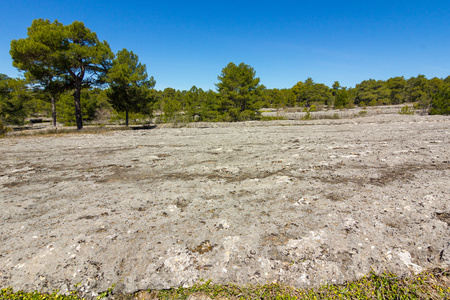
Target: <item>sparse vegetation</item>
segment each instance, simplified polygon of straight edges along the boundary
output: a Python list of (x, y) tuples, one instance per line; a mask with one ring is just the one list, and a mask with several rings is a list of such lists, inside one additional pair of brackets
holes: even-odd
[(403, 106), (399, 112), (399, 114), (406, 115), (414, 115), (414, 110), (415, 112), (414, 108), (412, 108), (407, 105), (406, 105), (404, 106)]
[(305, 115), (300, 119), (302, 120), (311, 120), (311, 115), (309, 111), (307, 111)]
[(359, 112), (358, 111), (358, 116), (361, 117), (365, 116), (367, 113), (367, 111), (363, 110)]
[(286, 120), (286, 118), (281, 116), (261, 116), (259, 120), (261, 121), (265, 121), (282, 120)]
[[(431, 271), (422, 273), (412, 277), (399, 277), (390, 273), (377, 274), (373, 272), (356, 281), (349, 282), (339, 285), (324, 285), (320, 287), (311, 289), (298, 289), (285, 285), (277, 283), (262, 285), (255, 285), (239, 286), (234, 284), (220, 285), (211, 284), (210, 280), (206, 281), (202, 280), (188, 289), (183, 287), (157, 291), (148, 291), (148, 295), (153, 295), (159, 299), (186, 299), (192, 294), (207, 296), (213, 299), (217, 298), (222, 299), (450, 299), (450, 270), (436, 269)], [(59, 295), (57, 290), (51, 294), (44, 294), (37, 292), (26, 293), (22, 291), (15, 292), (10, 287), (0, 290), (0, 300), (76, 300), (80, 299), (75, 292), (71, 292), (67, 295)], [(116, 299), (137, 299), (142, 292), (132, 295), (115, 295), (113, 286), (106, 291), (100, 294), (97, 299), (107, 298), (112, 295)]]
[(3, 125), (2, 121), (0, 119), (0, 138), (5, 136), (5, 135), (8, 130), (8, 128), (7, 127)]

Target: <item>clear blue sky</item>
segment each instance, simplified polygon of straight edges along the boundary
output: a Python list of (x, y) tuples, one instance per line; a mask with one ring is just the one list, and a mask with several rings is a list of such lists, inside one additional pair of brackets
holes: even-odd
[(238, 63), (243, 62), (253, 67), (262, 84), (269, 88), (289, 88), (311, 76), (316, 82), (331, 86), (336, 79), (343, 86), (352, 87), (363, 80), (371, 78), (384, 80), (396, 76), (412, 77), (422, 73), (428, 78), (436, 77), (444, 78), (450, 74), (450, 0), (368, 1), (262, 1), (195, 1), (151, 1), (39, 0), (0, 0), (0, 72), (12, 77), (19, 77), (19, 72), (13, 67), (9, 53), (11, 39), (26, 38), (26, 31), (33, 19), (40, 18), (59, 21), (66, 25), (76, 20), (81, 21), (98, 35), (99, 39), (108, 41), (114, 53), (125, 47), (137, 54), (141, 62), (146, 64), (148, 73), (155, 77), (157, 90), (169, 87), (182, 90), (189, 89), (194, 85), (205, 90), (214, 88), (221, 70), (230, 62)]

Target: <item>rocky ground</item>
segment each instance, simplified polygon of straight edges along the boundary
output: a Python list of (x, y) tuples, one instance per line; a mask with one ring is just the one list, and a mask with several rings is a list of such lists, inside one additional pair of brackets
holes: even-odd
[(183, 128), (158, 127), (150, 130), (114, 131), (101, 134), (74, 134), (31, 137), (11, 137), (0, 140), (0, 287), (10, 286), (28, 291), (77, 290), (88, 298), (116, 284), (114, 291), (128, 293), (149, 288), (156, 289), (190, 285), (202, 278), (218, 283), (250, 284), (280, 282), (297, 287), (307, 287), (327, 283), (338, 283), (358, 278), (369, 272), (386, 270), (399, 274), (418, 272), (429, 268), (450, 266), (450, 142), (450, 118), (441, 116), (380, 115), (334, 120), (253, 122), (226, 124), (196, 124)]

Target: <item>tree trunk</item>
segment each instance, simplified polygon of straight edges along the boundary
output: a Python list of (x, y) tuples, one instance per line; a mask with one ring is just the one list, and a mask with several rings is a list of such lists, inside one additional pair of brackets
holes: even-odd
[(126, 127), (128, 127), (129, 123), (129, 114), (127, 109), (126, 111)]
[(52, 114), (52, 123), (53, 127), (56, 127), (57, 118), (56, 109), (56, 99), (55, 95), (51, 94), (51, 98)]
[(82, 129), (83, 127), (82, 117), (81, 106), (81, 84), (76, 86), (74, 94), (75, 108), (75, 113), (77, 128), (78, 131)]

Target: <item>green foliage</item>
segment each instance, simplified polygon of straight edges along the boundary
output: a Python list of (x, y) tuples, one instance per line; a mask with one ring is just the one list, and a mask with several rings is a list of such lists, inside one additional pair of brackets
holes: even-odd
[(269, 107), (278, 108), (287, 107), (291, 107), (295, 106), (296, 98), (294, 92), (290, 89), (263, 89), (262, 92), (262, 100), (261, 107)]
[(199, 98), (197, 113), (197, 117), (196, 121), (219, 121), (221, 113), (220, 110), (221, 106), (220, 95), (212, 90), (208, 90), (207, 92), (200, 91)]
[(27, 115), (29, 117), (52, 117), (52, 107), (51, 105), (50, 94), (39, 91), (33, 91), (31, 92), (30, 93), (30, 99), (27, 103), (28, 112)]
[(390, 104), (398, 104), (402, 103), (406, 101), (405, 96), (405, 91), (406, 81), (404, 77), (403, 76), (401, 77), (395, 77), (391, 78), (386, 81), (386, 85), (389, 90), (389, 94)]
[[(190, 287), (186, 288), (181, 287), (151, 292), (159, 299), (187, 299), (194, 294), (214, 298), (253, 299), (303, 299), (307, 300), (318, 299), (441, 299), (450, 299), (450, 288), (448, 284), (450, 277), (450, 270), (444, 270), (436, 269), (431, 272), (425, 272), (410, 278), (396, 276), (390, 273), (377, 274), (372, 272), (358, 280), (338, 285), (324, 285), (311, 289), (298, 289), (282, 284), (276, 283), (240, 286), (233, 284), (220, 285), (212, 284), (211, 280), (206, 281), (202, 280)], [(36, 291), (28, 293), (21, 291), (14, 292), (11, 287), (0, 289), (0, 300), (78, 300), (76, 292), (72, 292), (67, 295), (59, 295), (56, 291), (51, 294), (42, 294)], [(114, 285), (106, 291), (100, 294), (96, 299), (102, 299), (110, 296), (114, 297)], [(123, 296), (131, 299), (134, 295), (124, 295)]]
[(125, 112), (126, 116), (126, 126), (128, 126), (128, 113), (132, 112), (136, 113), (142, 111), (146, 111), (151, 106), (154, 99), (150, 90), (154, 87), (156, 83), (153, 77), (148, 78), (145, 64), (140, 63), (136, 54), (125, 49), (121, 49), (117, 54), (117, 56), (113, 61), (112, 66), (107, 75), (107, 80), (110, 85), (110, 88), (107, 94), (110, 102), (116, 111), (121, 112)]
[(40, 84), (44, 87), (49, 87), (53, 80), (59, 80), (60, 73), (57, 68), (58, 56), (58, 52), (64, 42), (64, 26), (56, 20), (52, 23), (48, 20), (36, 19), (32, 23), (27, 32), (28, 37), (26, 39), (12, 40), (10, 53), (13, 60), (13, 66), (25, 72), (26, 77), (30, 80)]
[(424, 75), (419, 75), (416, 77), (411, 77), (411, 78), (407, 80), (407, 83), (405, 87), (405, 102), (416, 102), (429, 103), (431, 99), (430, 98), (428, 91), (428, 81)]
[(58, 70), (56, 66), (58, 62), (58, 50), (64, 42), (64, 26), (56, 20), (51, 24), (49, 20), (36, 19), (28, 29), (28, 37), (25, 39), (13, 40), (11, 43), (11, 49), (10, 53), (13, 60), (13, 65), (20, 70), (25, 72), (24, 74), (28, 81), (43, 93), (47, 94), (51, 105), (53, 124), (56, 127), (56, 108), (55, 104), (63, 91), (69, 89), (70, 85), (66, 76)]
[(182, 112), (183, 107), (182, 104), (183, 100), (182, 98), (183, 96), (181, 92), (172, 88), (167, 88), (160, 92), (157, 96), (157, 100), (155, 104), (155, 108), (159, 110), (162, 114), (159, 119), (159, 121), (167, 123), (167, 122), (171, 122), (175, 123), (182, 122), (184, 118), (184, 112)]
[(448, 84), (448, 87), (439, 91), (433, 95), (430, 112), (431, 115), (450, 115), (450, 84)]
[(233, 284), (221, 285), (214, 285), (209, 280), (205, 282), (200, 282), (189, 288), (176, 288), (159, 291), (157, 297), (160, 299), (186, 299), (191, 295), (195, 294), (200, 295), (205, 295), (212, 298), (259, 299), (354, 299), (447, 299), (450, 295), (450, 288), (447, 283), (450, 275), (448, 270), (441, 273), (423, 273), (411, 278), (400, 278), (390, 273), (384, 273), (379, 275), (373, 272), (357, 281), (347, 282), (341, 285), (324, 285), (320, 287), (311, 289), (298, 289), (278, 283), (274, 283), (263, 285), (256, 285), (238, 286)]
[(23, 125), (25, 119), (28, 114), (29, 108), (29, 103), (31, 99), (31, 92), (27, 86), (25, 80), (19, 79), (13, 79), (3, 74), (0, 74), (0, 120), (6, 124)]
[(82, 88), (102, 83), (110, 66), (113, 55), (108, 44), (106, 41), (101, 42), (97, 37), (97, 35), (85, 26), (82, 22), (74, 21), (72, 24), (65, 26), (65, 43), (57, 51), (61, 59), (58, 62), (58, 67), (64, 75), (69, 76), (74, 87), (75, 114), (78, 131), (83, 127), (81, 107), (80, 101)]
[[(96, 89), (84, 89), (81, 93), (81, 110), (83, 117), (83, 121), (92, 121), (96, 119), (98, 115), (99, 111), (104, 110), (110, 111), (112, 109), (111, 106), (107, 100), (106, 93), (104, 90)], [(58, 117), (58, 121), (66, 125), (76, 125), (76, 120), (74, 112), (73, 100), (73, 95), (69, 93), (65, 93), (60, 96), (60, 100), (57, 104), (57, 109), (59, 112)]]
[(181, 115), (181, 111), (182, 107), (180, 101), (179, 101), (175, 98), (166, 98), (164, 102), (163, 103), (162, 109), (163, 113), (163, 121), (166, 122), (173, 122), (177, 123), (181, 121), (182, 119)]
[(0, 118), (0, 138), (4, 137), (8, 130), (9, 129), (5, 126), (3, 124)]
[(311, 120), (312, 118), (309, 110), (306, 110), (306, 114), (300, 119), (302, 120)]
[(399, 112), (399, 114), (406, 115), (414, 115), (414, 108), (410, 108), (408, 105), (404, 105), (406, 106), (403, 106)]
[[(76, 122), (78, 130), (82, 128), (83, 120), (104, 119), (111, 113), (111, 104), (117, 112), (115, 118), (122, 117), (124, 112), (127, 126), (129, 114), (152, 117), (153, 110), (157, 110), (157, 119), (161, 122), (229, 121), (241, 121), (261, 119), (259, 108), (264, 107), (310, 107), (305, 118), (311, 118), (310, 112), (316, 111), (325, 105), (339, 109), (352, 108), (355, 104), (361, 107), (379, 105), (414, 102), (414, 108), (419, 108), (431, 114), (448, 114), (448, 98), (450, 82), (450, 76), (444, 79), (434, 78), (429, 80), (422, 74), (407, 80), (403, 77), (394, 77), (385, 81), (371, 79), (363, 81), (354, 88), (342, 87), (338, 81), (333, 82), (332, 88), (308, 78), (304, 82), (300, 81), (290, 89), (267, 89), (262, 85), (253, 68), (243, 63), (237, 65), (231, 62), (224, 68), (218, 78), (217, 91), (204, 91), (194, 86), (188, 91), (181, 91), (170, 88), (160, 91), (153, 90), (155, 83), (153, 77), (148, 77), (145, 65), (139, 62), (137, 55), (125, 49), (118, 52), (115, 59), (106, 40), (101, 42), (96, 35), (81, 22), (76, 21), (69, 25), (64, 25), (56, 20), (52, 22), (42, 19), (35, 19), (27, 30), (27, 38), (11, 41), (11, 54), (13, 65), (23, 72), (27, 81), (16, 79), (8, 79), (7, 92), (0, 94), (0, 113), (3, 123), (22, 124), (26, 116), (52, 113), (52, 117), (56, 120), (56, 108), (61, 109), (59, 119), (66, 123)], [(106, 82), (110, 84), (108, 95), (110, 105), (102, 103), (104, 94), (95, 96), (92, 90), (86, 94), (90, 87), (99, 85)], [(70, 104), (69, 95), (75, 98)], [(31, 93), (30, 86), (36, 93)]]
[(370, 80), (365, 80), (359, 84), (356, 85), (356, 92), (355, 103), (358, 104), (361, 102), (367, 103), (371, 106), (389, 104), (390, 100), (389, 101), (390, 91), (384, 81), (380, 80), (368, 79)]
[(75, 117), (78, 129), (82, 128), (81, 93), (82, 87), (87, 87), (101, 83), (110, 65), (113, 55), (107, 42), (100, 42), (96, 34), (84, 26), (83, 22), (75, 21), (69, 25), (65, 26), (57, 21), (52, 22), (37, 18), (28, 29), (28, 38), (11, 41), (11, 54), (15, 66), (21, 70), (25, 70), (31, 79), (39, 81), (41, 85), (45, 86), (53, 93), (62, 87), (66, 89), (70, 87), (74, 89)]
[(369, 103), (369, 106), (376, 106), (378, 102), (377, 101), (376, 99), (372, 99)]
[(330, 105), (332, 104), (333, 97), (332, 90), (327, 87), (326, 85), (322, 84), (315, 83), (312, 78), (308, 78), (303, 82), (298, 82), (292, 89), (292, 90), (296, 97), (296, 104), (300, 106), (309, 106), (313, 103), (316, 102), (321, 104)]
[(58, 291), (55, 291), (51, 294), (42, 294), (37, 291), (31, 292), (26, 292), (20, 291), (14, 292), (11, 286), (7, 288), (0, 289), (0, 300), (81, 300), (76, 294), (76, 292), (72, 292), (68, 295), (62, 295), (58, 294)]
[(222, 70), (222, 72), (218, 77), (219, 83), (215, 84), (221, 96), (220, 112), (222, 112), (228, 120), (228, 116), (231, 121), (238, 121), (256, 117), (259, 113), (260, 104), (257, 98), (261, 97), (264, 87), (260, 84), (260, 80), (257, 76), (256, 78), (254, 69), (248, 65), (241, 63), (238, 66), (231, 62)]
[(358, 111), (358, 116), (362, 117), (366, 115), (367, 113), (367, 111), (363, 110), (359, 112)]
[(111, 284), (113, 285), (110, 287), (105, 291), (99, 294), (100, 295), (96, 297), (97, 300), (104, 299), (102, 298), (107, 298), (109, 296), (113, 295), (113, 290), (115, 286), (115, 284)]
[(338, 109), (341, 109), (345, 107), (348, 107), (350, 103), (350, 96), (348, 91), (346, 88), (342, 88), (336, 89), (338, 87), (335, 87), (333, 92), (334, 94), (335, 99), (334, 102), (334, 107)]

